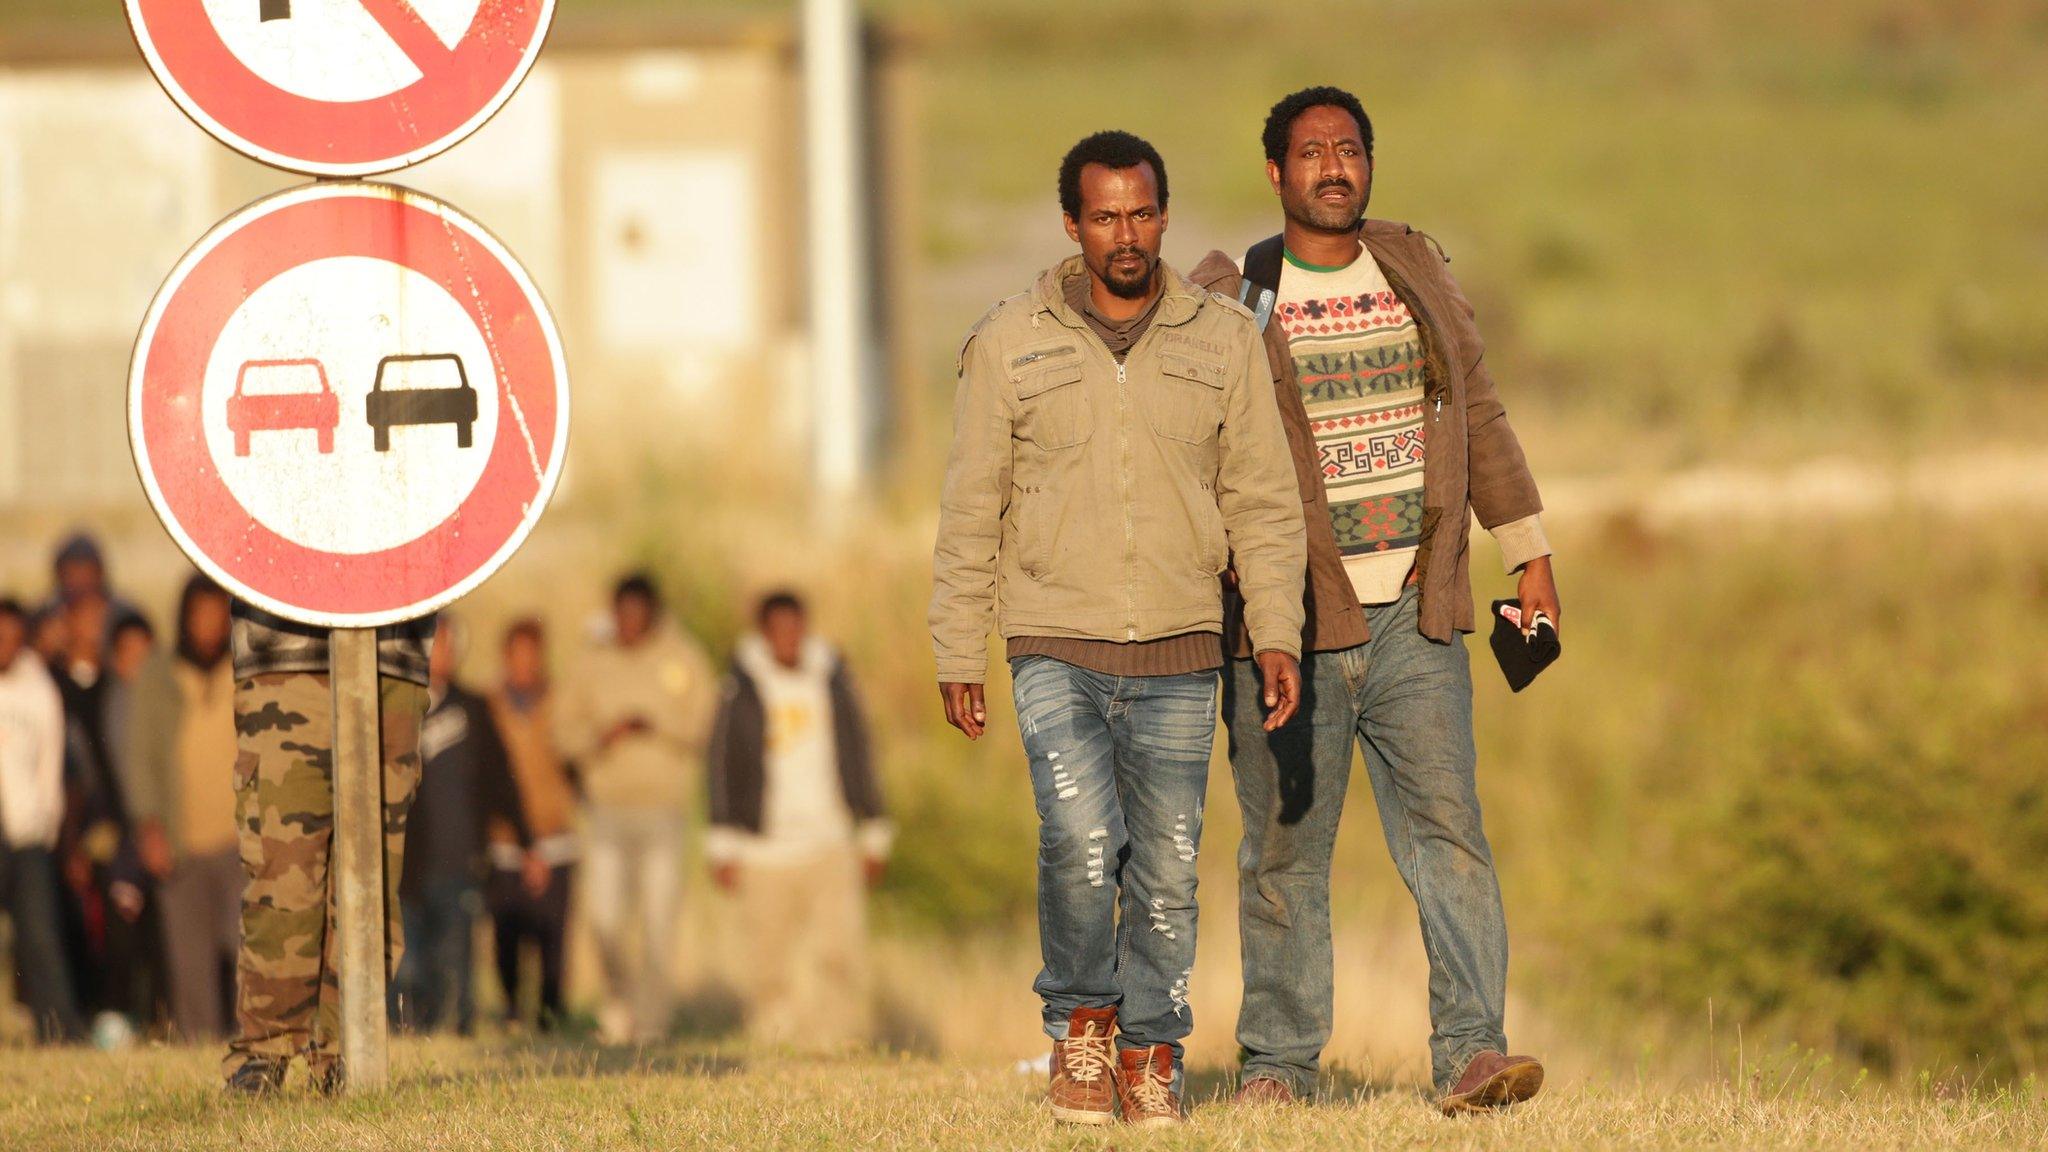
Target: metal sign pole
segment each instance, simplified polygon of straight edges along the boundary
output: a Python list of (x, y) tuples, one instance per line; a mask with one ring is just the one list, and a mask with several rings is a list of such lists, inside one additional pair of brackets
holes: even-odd
[(837, 500), (857, 495), (869, 466), (867, 434), (869, 426), (868, 355), (864, 238), (867, 226), (861, 151), (860, 30), (856, 4), (849, 0), (804, 0), (802, 24), (809, 232), (809, 297), (815, 469), (819, 489)]
[(338, 628), (331, 631), (330, 666), (334, 704), (333, 757), (334, 815), (330, 883), (334, 885), (339, 976), (342, 1072), (346, 1089), (356, 1091), (381, 1087), (387, 1079), (386, 962), (386, 899), (381, 740), (376, 629)]

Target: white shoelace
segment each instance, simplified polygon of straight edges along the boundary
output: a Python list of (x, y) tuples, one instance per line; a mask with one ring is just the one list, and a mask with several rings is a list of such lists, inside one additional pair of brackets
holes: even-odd
[(1113, 1056), (1110, 1050), (1111, 1040), (1106, 1036), (1096, 1036), (1091, 1033), (1078, 1037), (1072, 1037), (1067, 1041), (1063, 1056), (1066, 1072), (1071, 1080), (1082, 1083), (1092, 1083), (1100, 1079), (1104, 1068), (1113, 1065)]
[(1132, 1097), (1147, 1112), (1173, 1113), (1175, 1108), (1171, 1093), (1172, 1077), (1170, 1073), (1161, 1076), (1148, 1065), (1142, 1072), (1131, 1090)]

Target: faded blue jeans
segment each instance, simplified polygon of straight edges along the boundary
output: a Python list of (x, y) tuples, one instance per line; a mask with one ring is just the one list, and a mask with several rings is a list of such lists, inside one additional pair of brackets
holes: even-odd
[(452, 1006), (452, 1026), (459, 1035), (470, 1036), (474, 1026), (473, 941), (476, 922), (483, 908), (477, 881), (463, 874), (427, 877), (417, 893), (400, 898), (406, 950), (387, 992), (388, 1017), (393, 1024), (424, 1033), (451, 1026), (447, 1016)]
[(1392, 861), (1417, 903), (1429, 967), (1432, 1075), (1439, 1090), (1449, 1087), (1481, 1050), (1506, 1051), (1503, 1024), (1508, 941), (1498, 882), (1482, 825), (1476, 789), (1470, 666), (1464, 643), (1435, 643), (1417, 631), (1418, 593), (1412, 586), (1394, 603), (1365, 609), (1372, 640), (1344, 651), (1309, 653), (1302, 662), (1304, 700), (1294, 720), (1275, 734), (1264, 734), (1259, 672), (1251, 660), (1231, 660), (1224, 686), (1224, 709), (1244, 833), (1239, 853), (1240, 921), (1244, 990), (1238, 1028), (1245, 1077), (1272, 1076), (1303, 1095), (1314, 1090), (1321, 1052), (1333, 1027), (1333, 967), (1330, 922), (1330, 868), (1355, 742), (1361, 747)]
[(1045, 1032), (1062, 1040), (1075, 1008), (1117, 1006), (1121, 1048), (1169, 1044), (1178, 1062), (1193, 1021), (1187, 994), (1196, 944), (1196, 860), (1216, 717), (1217, 677), (1214, 672), (1152, 677), (1111, 677), (1038, 655), (1011, 660), (1015, 704), (1039, 816), (1038, 901), (1043, 969), (1033, 985), (1042, 1000)]

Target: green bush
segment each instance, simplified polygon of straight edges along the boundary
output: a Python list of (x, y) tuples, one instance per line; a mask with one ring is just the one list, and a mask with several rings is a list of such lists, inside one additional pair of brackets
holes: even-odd
[(1560, 756), (1530, 789), (1569, 786), (1569, 771), (1590, 771), (1606, 785), (1575, 793), (1585, 808), (1557, 818), (1551, 844), (1503, 853), (1504, 880), (1564, 861), (1569, 890), (1540, 890), (1547, 948), (1595, 973), (1593, 983), (1635, 1010), (1688, 1020), (1707, 1017), (1821, 1050), (1891, 1077), (1950, 1067), (1999, 1079), (2037, 1072), (2048, 1058), (2048, 684), (2041, 655), (2048, 630), (2036, 618), (2048, 547), (2025, 528), (1977, 537), (1894, 524), (1884, 535), (1803, 530), (1798, 561), (1781, 548), (1729, 547), (1710, 566), (1685, 560), (1654, 568), (1651, 577), (1596, 576), (1618, 620), (1589, 630), (1573, 657), (1605, 663), (1606, 627), (1625, 628), (1646, 599), (1670, 599), (1682, 573), (1688, 608), (1676, 622), (1635, 622), (1632, 647), (1656, 667), (1661, 695), (1615, 681), (1615, 707), (1636, 710), (1648, 732), (1633, 749), (1611, 742), (1568, 746), (1597, 763), (1568, 770)]
[[(1670, 814), (1687, 848), (1670, 869), (1656, 873), (1629, 919), (1643, 992), (1672, 1007), (1711, 999), (1737, 1017), (1783, 1025), (1807, 1045), (1834, 1050), (1886, 1074), (1929, 1065), (1962, 1065), (2004, 1076), (2037, 1066), (2048, 1049), (2048, 889), (2041, 884), (2048, 851), (2048, 731), (2038, 710), (2031, 717), (1964, 708), (1946, 717), (1898, 713), (1904, 723), (1875, 742), (1852, 741), (1796, 715), (1777, 719), (1766, 738), (1771, 767), (1727, 782), (1721, 802)], [(1953, 723), (1995, 736), (1966, 749), (1943, 728)]]
[[(882, 895), (882, 912), (893, 925), (950, 933), (1006, 932), (1034, 923), (1036, 818), (1021, 763), (1009, 772), (1011, 787), (995, 787), (962, 775), (975, 770), (965, 756), (946, 757), (959, 763), (936, 769), (926, 757), (918, 757), (915, 771), (897, 771), (892, 799), (900, 834)], [(1000, 752), (1010, 753), (1014, 740), (991, 735), (983, 740), (1003, 740)], [(961, 739), (948, 731), (937, 739)]]

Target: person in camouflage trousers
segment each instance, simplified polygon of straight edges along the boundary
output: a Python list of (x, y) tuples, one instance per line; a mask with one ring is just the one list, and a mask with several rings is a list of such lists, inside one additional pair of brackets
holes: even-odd
[[(329, 864), (333, 827), (332, 698), (325, 631), (288, 623), (237, 602), (234, 621), (235, 713), (238, 752), (234, 776), (239, 853), (247, 881), (242, 903), (242, 939), (237, 959), (236, 1034), (224, 1065), (228, 1088), (257, 1096), (279, 1090), (291, 1059), (303, 1057), (314, 1086), (325, 1093), (340, 1087), (338, 944)], [(419, 735), (427, 700), (427, 653), (434, 625), (427, 619), (380, 629), (378, 641), (386, 886), (386, 979), (395, 972), (403, 947), (397, 888), (402, 869), (406, 819), (420, 780)]]

